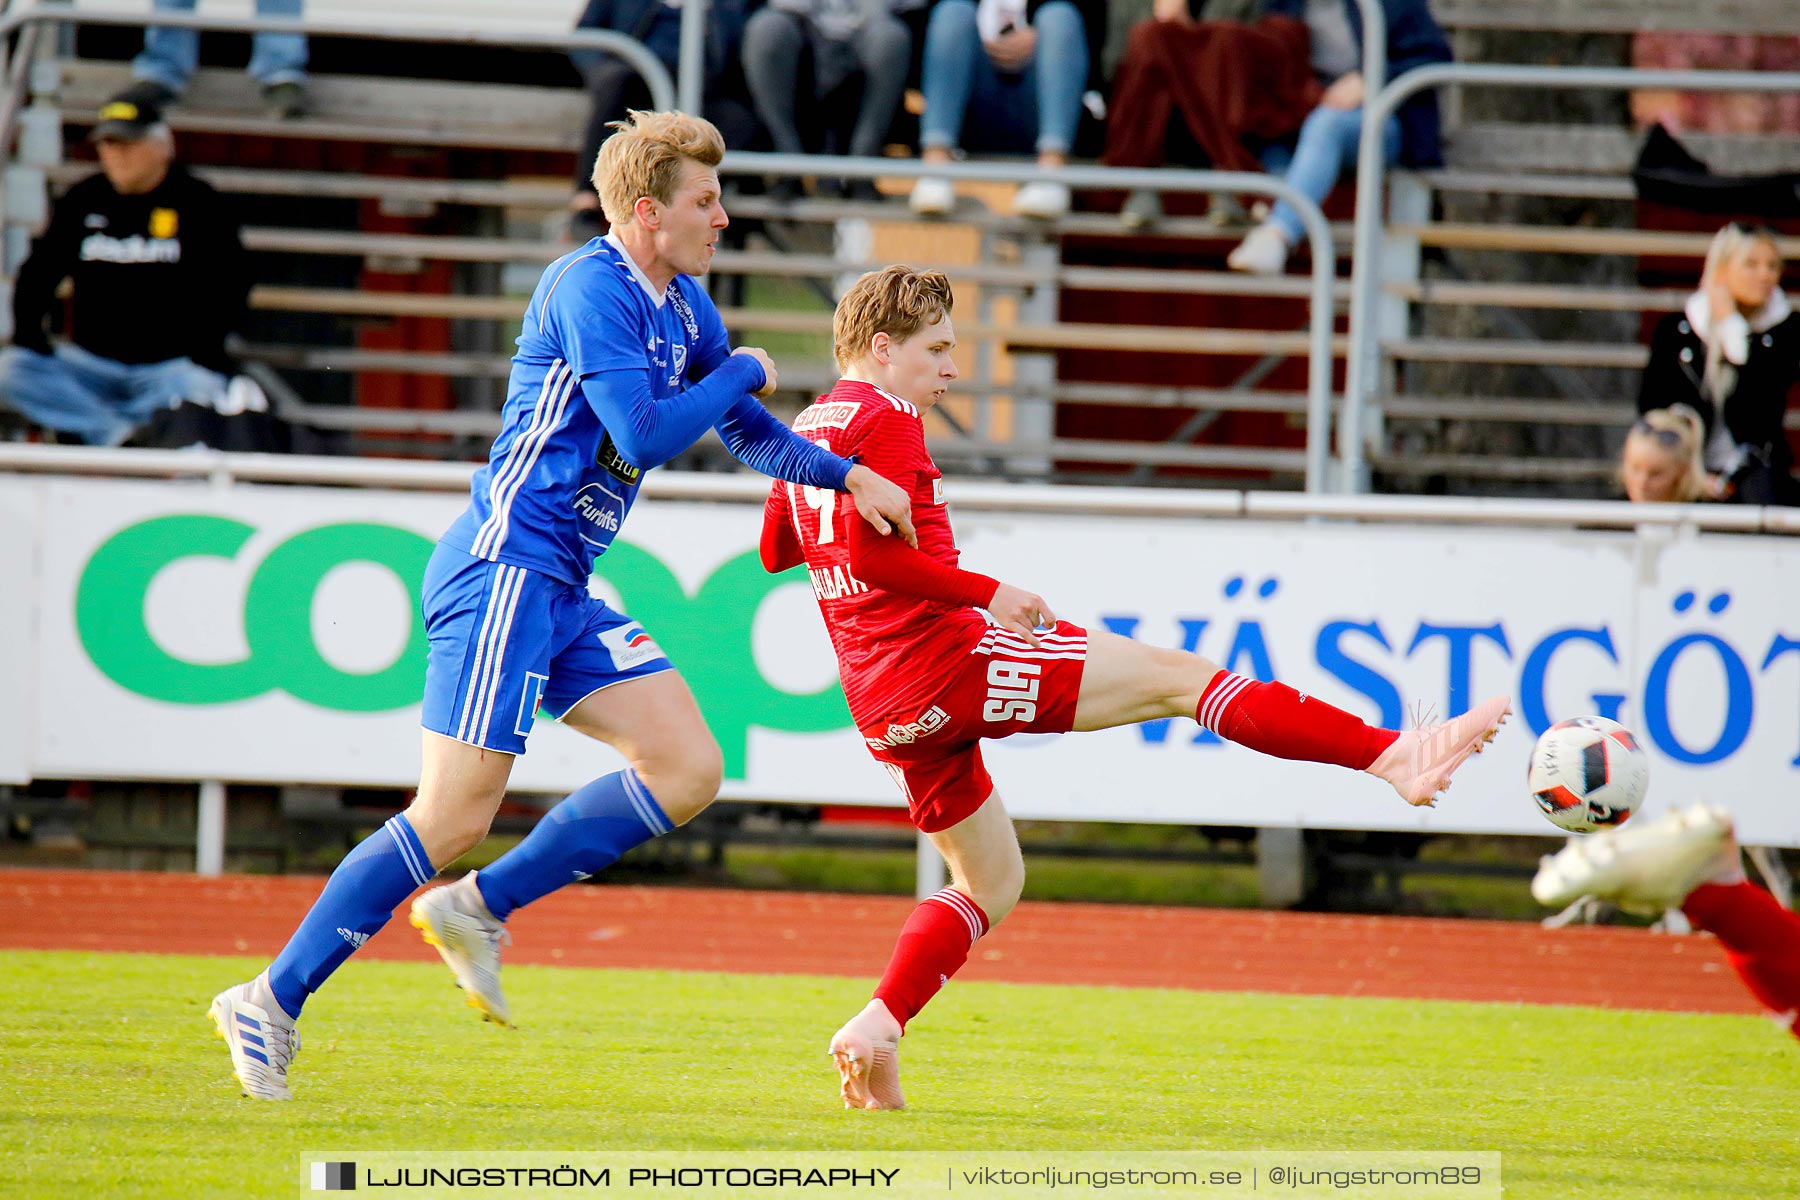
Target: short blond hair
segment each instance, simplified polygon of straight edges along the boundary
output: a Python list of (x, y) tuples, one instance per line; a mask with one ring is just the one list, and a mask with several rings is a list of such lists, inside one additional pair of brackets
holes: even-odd
[(870, 341), (879, 332), (901, 342), (952, 314), (954, 299), (949, 279), (940, 271), (918, 270), (902, 264), (861, 275), (839, 302), (834, 315), (834, 355), (839, 370), (845, 370), (869, 351)]
[(648, 196), (666, 205), (672, 201), (685, 162), (691, 160), (715, 169), (724, 158), (725, 144), (717, 128), (707, 120), (678, 111), (654, 112), (630, 110), (624, 120), (609, 123), (614, 132), (600, 146), (591, 178), (609, 224), (616, 227), (634, 221), (636, 200)]

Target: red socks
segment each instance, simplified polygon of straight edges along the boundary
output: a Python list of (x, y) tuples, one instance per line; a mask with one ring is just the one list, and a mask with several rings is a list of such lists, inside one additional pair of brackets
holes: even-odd
[(1202, 726), (1231, 741), (1278, 758), (1328, 763), (1364, 771), (1398, 738), (1398, 732), (1372, 727), (1350, 714), (1278, 682), (1261, 682), (1221, 669), (1203, 691), (1195, 718)]
[(1770, 893), (1748, 881), (1734, 884), (1702, 884), (1689, 894), (1681, 908), (1696, 927), (1713, 933), (1724, 946), (1729, 961), (1753, 995), (1794, 1035), (1800, 1038), (1800, 915), (1781, 906)]
[(986, 915), (967, 895), (948, 887), (920, 903), (902, 929), (886, 971), (873, 995), (884, 1003), (903, 1028), (912, 1017), (920, 1011), (965, 962), (972, 944), (989, 929)]

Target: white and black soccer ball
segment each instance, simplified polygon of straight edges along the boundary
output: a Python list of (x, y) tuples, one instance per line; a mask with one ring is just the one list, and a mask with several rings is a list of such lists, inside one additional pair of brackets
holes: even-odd
[(1559, 722), (1549, 727), (1537, 741), (1528, 767), (1528, 787), (1539, 808), (1552, 823), (1569, 832), (1586, 833), (1624, 823), (1643, 800), (1648, 784), (1648, 759), (1635, 734), (1619, 723), (1599, 716), (1585, 716)]

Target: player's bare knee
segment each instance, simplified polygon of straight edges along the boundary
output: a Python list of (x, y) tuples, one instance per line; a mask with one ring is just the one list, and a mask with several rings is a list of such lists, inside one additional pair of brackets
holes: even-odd
[(999, 924), (1015, 907), (1021, 896), (1025, 877), (1025, 869), (1022, 857), (1016, 856), (987, 865), (978, 877), (959, 881), (959, 886), (966, 890), (987, 918), (990, 929)]
[(440, 869), (472, 850), (484, 840), (490, 830), (495, 804), (472, 806), (416, 803), (406, 811), (408, 819), (433, 865)]
[(716, 797), (723, 780), (723, 760), (717, 744), (709, 738), (701, 745), (695, 746), (678, 761), (641, 765), (637, 768), (639, 776), (673, 824), (682, 826), (710, 805)]

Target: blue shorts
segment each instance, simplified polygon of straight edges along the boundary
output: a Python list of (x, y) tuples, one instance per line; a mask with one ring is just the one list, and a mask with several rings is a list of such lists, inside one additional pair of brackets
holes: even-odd
[(587, 590), (518, 566), (488, 561), (440, 543), (429, 562), (423, 581), (422, 600), (429, 650), (421, 723), (425, 729), (466, 743), (509, 754), (521, 754), (539, 708), (560, 719), (587, 695), (615, 684), (672, 669), (669, 659), (638, 623), (589, 595)]

